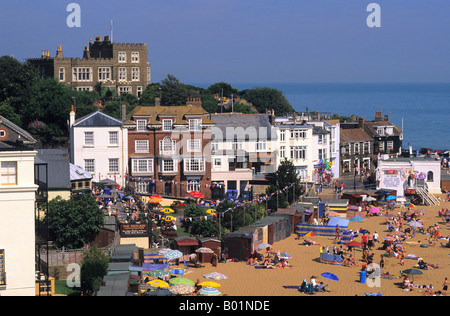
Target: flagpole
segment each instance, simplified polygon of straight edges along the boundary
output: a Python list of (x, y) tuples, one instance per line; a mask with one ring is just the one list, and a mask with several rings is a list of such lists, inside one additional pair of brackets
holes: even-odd
[(111, 42), (113, 42), (113, 23), (111, 18), (110, 25), (110, 32)]

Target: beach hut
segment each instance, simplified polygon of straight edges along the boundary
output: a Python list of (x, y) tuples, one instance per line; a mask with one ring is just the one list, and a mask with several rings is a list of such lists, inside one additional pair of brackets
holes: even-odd
[(304, 212), (302, 210), (298, 210), (293, 208), (287, 208), (285, 209), (278, 209), (276, 213), (272, 214), (275, 215), (282, 214), (286, 214), (289, 216), (290, 222), (290, 234), (291, 234), (295, 233), (296, 225), (302, 223), (303, 221)]
[[(209, 238), (203, 238), (199, 240), (199, 243), (201, 247), (205, 247), (211, 249), (217, 256), (218, 258), (220, 255), (220, 251), (221, 241), (217, 239), (208, 237)], [(208, 253), (204, 253), (201, 257), (201, 263), (211, 263), (213, 255), (214, 254)]]
[(183, 255), (188, 255), (195, 252), (195, 251), (199, 246), (199, 241), (195, 238), (190, 237), (186, 236), (182, 236), (174, 239), (174, 248), (179, 251), (183, 253)]
[(239, 230), (234, 232), (228, 233), (224, 235), (224, 245), (228, 250), (228, 257), (231, 259), (243, 260), (247, 260), (253, 250), (253, 248), (255, 237), (255, 229), (253, 228), (244, 227)]
[(340, 217), (344, 217), (344, 219), (347, 215), (347, 211), (349, 203), (349, 199), (325, 199), (321, 201), (323, 202), (328, 206), (328, 210), (336, 213)]

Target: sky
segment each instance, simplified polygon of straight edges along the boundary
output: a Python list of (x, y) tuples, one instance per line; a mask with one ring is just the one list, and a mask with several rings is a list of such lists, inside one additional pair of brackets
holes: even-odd
[[(110, 35), (110, 22), (113, 21), (113, 42), (148, 43), (148, 56), (152, 69), (152, 82), (159, 82), (171, 74), (184, 83), (212, 83), (224, 81), (230, 83), (336, 82), (450, 82), (450, 76), (450, 18), (450, 1), (446, 0), (186, 0), (97, 0), (93, 1), (35, 0), (0, 0), (0, 56), (11, 55), (21, 61), (34, 57), (40, 57), (42, 50), (49, 50), (54, 57), (58, 45), (62, 45), (64, 57), (82, 57), (83, 49), (91, 37)], [(369, 28), (365, 19), (372, 13), (367, 11), (369, 3), (377, 3), (380, 8), (381, 27)], [(66, 20), (71, 13), (66, 10), (69, 3), (77, 3), (81, 7), (80, 27), (69, 27)]]

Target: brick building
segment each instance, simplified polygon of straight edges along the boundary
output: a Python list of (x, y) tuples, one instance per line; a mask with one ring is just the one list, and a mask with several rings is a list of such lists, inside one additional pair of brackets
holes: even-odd
[(202, 108), (200, 99), (188, 99), (186, 106), (160, 106), (158, 98), (155, 106), (138, 106), (128, 114), (123, 126), (128, 129), (128, 147), (129, 153), (128, 176), (129, 184), (133, 185), (137, 193), (144, 194), (151, 194), (156, 193), (176, 197), (185, 197), (189, 191), (201, 191), (207, 199), (211, 198), (211, 151), (210, 147), (211, 137), (211, 128), (214, 123), (209, 119), (206, 111)]
[(80, 58), (64, 57), (63, 53), (62, 46), (58, 45), (55, 57), (51, 57), (49, 50), (43, 50), (40, 58), (33, 58), (27, 59), (38, 67), (38, 72), (41, 78), (46, 78), (53, 77), (71, 87), (77, 90), (93, 90), (96, 84), (100, 83), (104, 86), (116, 91), (120, 94), (126, 92), (140, 97), (145, 88), (151, 81), (150, 63), (147, 59), (148, 48), (146, 44), (139, 43), (135, 44), (131, 43), (112, 43), (109, 36), (105, 36), (103, 42), (100, 36), (97, 36), (94, 42), (90, 40), (89, 45), (84, 46), (83, 56)]

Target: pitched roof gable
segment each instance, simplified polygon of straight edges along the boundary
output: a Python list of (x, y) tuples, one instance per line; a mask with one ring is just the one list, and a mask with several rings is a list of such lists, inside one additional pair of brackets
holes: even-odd
[(116, 126), (121, 126), (122, 122), (121, 121), (110, 116), (99, 111), (96, 111), (81, 118), (77, 120), (76, 121), (73, 125), (75, 127), (95, 127)]

